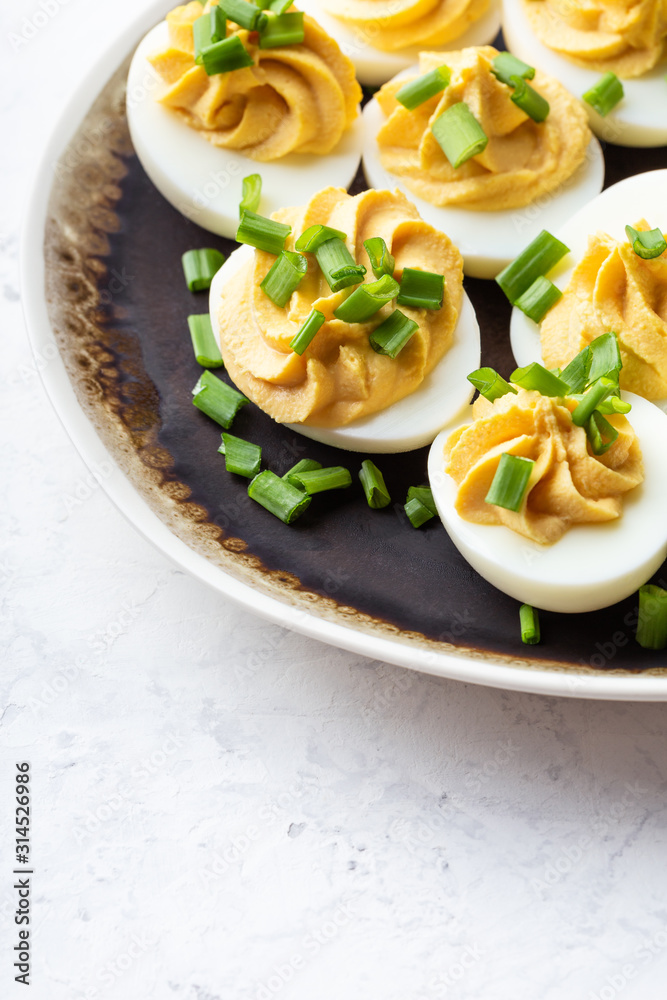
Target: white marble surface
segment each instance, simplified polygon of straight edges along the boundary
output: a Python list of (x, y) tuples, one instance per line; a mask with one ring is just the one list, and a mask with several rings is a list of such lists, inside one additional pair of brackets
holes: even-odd
[[(7, 140), (0, 145), (0, 238), (2, 438), (0, 845), (0, 996), (55, 1000), (314, 1000), (562, 1000), (662, 1000), (667, 978), (667, 866), (665, 706), (550, 699), (464, 686), (374, 663), (280, 630), (233, 606), (176, 570), (124, 522), (99, 488), (86, 488), (86, 470), (58, 423), (34, 370), (20, 309), (16, 249), (21, 212), (43, 131), (106, 43), (110, 24), (130, 20), (140, 0), (95, 4), (77, 0), (19, 0), (0, 5), (0, 110)], [(32, 761), (34, 808), (33, 970), (31, 991), (13, 981), (12, 790), (15, 760)], [(17, 47), (16, 36), (38, 21), (34, 37)]]

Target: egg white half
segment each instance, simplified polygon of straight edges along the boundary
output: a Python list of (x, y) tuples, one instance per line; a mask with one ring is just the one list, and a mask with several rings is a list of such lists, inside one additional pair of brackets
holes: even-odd
[(430, 484), (441, 519), (453, 543), (470, 564), (483, 578), (511, 597), (544, 610), (568, 613), (593, 611), (614, 604), (632, 594), (656, 572), (667, 555), (667, 520), (664, 513), (667, 494), (667, 464), (665, 460), (665, 442), (667, 438), (667, 416), (646, 400), (631, 393), (623, 393), (623, 398), (633, 405), (628, 417), (638, 435), (644, 459), (645, 481), (623, 497), (623, 515), (615, 521), (571, 527), (559, 541), (549, 546), (540, 545), (501, 525), (480, 525), (463, 520), (455, 510), (457, 484), (444, 470), (443, 448), (451, 429), (442, 432), (435, 440), (429, 453), (428, 468)]
[[(552, 232), (572, 250), (547, 276), (564, 292), (575, 266), (585, 254), (589, 236), (601, 229), (617, 240), (626, 240), (625, 226), (634, 223), (644, 216), (652, 228), (658, 227), (667, 232), (667, 169), (644, 173), (623, 180), (605, 190), (563, 225)], [(510, 334), (512, 350), (518, 366), (522, 367), (542, 359), (539, 326), (518, 309), (514, 308), (511, 315)], [(654, 402), (667, 412), (667, 399)]]
[[(468, 403), (474, 390), (465, 376), (480, 366), (480, 333), (473, 306), (464, 291), (461, 309), (454, 333), (454, 342), (439, 364), (414, 392), (383, 410), (338, 428), (315, 427), (300, 423), (285, 424), (288, 428), (311, 439), (349, 451), (375, 453), (396, 453), (410, 451), (430, 444), (441, 429), (456, 418)], [(255, 253), (251, 247), (244, 245), (232, 253), (211, 283), (209, 305), (212, 327), (219, 341), (220, 335), (218, 312), (221, 289)]]
[[(398, 188), (413, 202), (424, 220), (448, 234), (459, 249), (464, 259), (464, 272), (472, 277), (493, 278), (544, 228), (551, 231), (589, 202), (601, 191), (604, 179), (604, 159), (599, 142), (592, 136), (584, 161), (566, 184), (538, 198), (535, 203), (519, 208), (488, 212), (456, 207), (438, 207), (415, 195), (401, 178), (388, 172), (381, 163), (376, 137), (386, 118), (375, 98), (364, 108), (363, 167), (368, 184), (377, 189)], [(419, 68), (415, 66), (398, 77), (419, 75)]]
[(262, 196), (259, 212), (267, 216), (285, 205), (302, 203), (327, 186), (349, 187), (358, 169), (361, 153), (362, 121), (359, 117), (344, 134), (336, 149), (325, 156), (310, 154), (291, 154), (278, 160), (265, 163), (256, 161), (238, 151), (212, 146), (205, 137), (156, 100), (165, 85), (146, 58), (168, 46), (168, 25), (162, 21), (143, 38), (133, 57), (128, 77), (127, 96), (127, 115), (133, 145), (147, 174), (164, 197), (181, 213), (205, 229), (222, 236), (234, 239), (238, 225), (238, 206), (242, 196), (242, 179), (252, 173), (260, 173), (262, 178)]
[[(582, 102), (589, 115), (591, 129), (601, 138), (618, 145), (637, 147), (650, 147), (659, 146), (667, 142), (667, 83), (665, 79), (665, 63), (661, 62), (649, 72), (638, 78), (622, 80), (625, 97), (607, 116), (601, 117), (587, 102)], [(509, 50), (529, 64), (556, 78), (573, 94), (580, 97), (596, 83), (603, 74), (599, 71), (580, 66), (542, 44), (533, 31), (523, 9), (521, 0), (503, 0), (503, 33)]]
[(492, 42), (500, 30), (501, 14), (500, 0), (490, 0), (489, 8), (482, 17), (471, 25), (465, 33), (443, 46), (432, 46), (425, 42), (420, 46), (411, 46), (397, 52), (386, 52), (374, 47), (372, 43), (372, 29), (365, 33), (361, 27), (356, 28), (337, 19), (325, 11), (320, 0), (297, 0), (297, 6), (314, 18), (329, 35), (337, 41), (342, 51), (353, 62), (359, 82), (371, 86), (379, 86), (417, 61), (420, 50), (437, 51), (450, 51), (472, 46), (486, 45)]

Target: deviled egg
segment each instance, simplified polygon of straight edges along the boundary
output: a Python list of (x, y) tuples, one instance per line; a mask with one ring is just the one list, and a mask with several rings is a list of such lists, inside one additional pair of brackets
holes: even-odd
[[(489, 46), (452, 53), (422, 53), (419, 66), (384, 86), (363, 111), (365, 126), (363, 164), (368, 182), (376, 187), (396, 186), (412, 198), (424, 219), (451, 235), (463, 255), (465, 273), (477, 277), (492, 278), (543, 228), (553, 227), (585, 205), (603, 188), (604, 162), (600, 145), (590, 132), (580, 104), (556, 81), (537, 72), (523, 92), (529, 103), (517, 104), (514, 86), (500, 64), (508, 56)], [(463, 109), (466, 113), (465, 129), (476, 130), (478, 141), (469, 143), (458, 159), (448, 146), (448, 119)], [(440, 73), (441, 86), (416, 105), (403, 96), (405, 83), (415, 88)]]
[[(146, 172), (165, 198), (187, 217), (211, 232), (233, 239), (238, 223), (243, 178), (260, 169), (263, 181), (261, 211), (269, 214), (286, 204), (295, 203), (329, 185), (349, 187), (360, 161), (362, 124), (358, 106), (361, 95), (351, 62), (341, 53), (336, 43), (309, 17), (303, 17), (303, 42), (263, 48), (262, 38), (227, 19), (223, 42), (235, 42), (239, 51), (231, 54), (240, 68), (221, 73), (217, 64), (196, 63), (195, 28), (200, 20), (207, 21), (217, 8), (209, 3), (204, 7), (195, 0), (174, 10), (141, 41), (133, 57), (127, 83), (127, 115), (133, 145)], [(249, 1), (247, 6), (256, 16), (263, 13)]]
[(624, 96), (603, 118), (590, 104), (584, 102), (593, 132), (607, 141), (624, 146), (645, 147), (659, 146), (667, 142), (667, 111), (665, 67), (662, 61), (667, 25), (658, 9), (661, 0), (651, 0), (647, 3), (605, 3), (601, 0), (560, 5), (552, 0), (503, 0), (503, 33), (509, 49), (517, 56), (560, 80), (574, 94), (581, 97), (596, 85), (604, 72), (615, 72), (621, 79)]
[(546, 314), (539, 326), (515, 307), (512, 312), (510, 332), (512, 351), (519, 366), (542, 360), (547, 367), (564, 367), (588, 341), (608, 330), (614, 330), (618, 337), (624, 367), (621, 371), (621, 387), (639, 393), (667, 410), (667, 259), (664, 254), (652, 259), (643, 259), (635, 253), (629, 241), (625, 226), (648, 228), (667, 229), (667, 170), (659, 170), (627, 178), (604, 191), (554, 233), (571, 251), (547, 277), (565, 294)]
[[(226, 368), (235, 385), (270, 416), (307, 437), (348, 450), (375, 453), (408, 451), (430, 443), (442, 427), (455, 418), (473, 395), (465, 374), (480, 363), (480, 334), (473, 307), (463, 291), (460, 254), (449, 238), (421, 220), (415, 208), (401, 193), (371, 190), (351, 198), (343, 190), (330, 188), (320, 192), (303, 207), (275, 212), (274, 224), (283, 227), (284, 251), (268, 252), (244, 245), (232, 254), (214, 278), (210, 291), (210, 315)], [(279, 266), (293, 273), (286, 291), (274, 292), (269, 274), (277, 275)], [(325, 254), (336, 254), (344, 278), (334, 280), (326, 268)], [(424, 281), (435, 293), (416, 291)], [(305, 347), (299, 341), (310, 330)]]
[(425, 14), (423, 4), (411, 0), (387, 6), (376, 0), (349, 0), (344, 4), (331, 0), (301, 0), (300, 6), (317, 20), (332, 38), (336, 39), (342, 50), (354, 63), (358, 79), (364, 84), (376, 87), (416, 63), (421, 50), (448, 50), (487, 44), (493, 41), (500, 29), (501, 7), (499, 0), (436, 0)]

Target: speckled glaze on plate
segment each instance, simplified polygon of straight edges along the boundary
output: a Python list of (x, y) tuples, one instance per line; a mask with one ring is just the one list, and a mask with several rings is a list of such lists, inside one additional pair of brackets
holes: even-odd
[[(217, 449), (220, 430), (191, 405), (191, 390), (199, 374), (187, 333), (186, 315), (207, 309), (206, 296), (192, 296), (184, 286), (179, 256), (191, 246), (217, 246), (227, 254), (234, 244), (207, 233), (177, 213), (151, 184), (134, 156), (124, 118), (124, 86), (128, 53), (166, 7), (156, 4), (113, 44), (91, 78), (83, 82), (54, 133), (37, 176), (23, 243), (25, 307), (32, 342), (51, 400), (89, 467), (111, 469), (100, 477), (106, 492), (139, 530), (187, 570), (264, 617), (355, 652), (441, 675), (505, 688), (587, 697), (667, 701), (666, 656), (641, 650), (633, 639), (633, 599), (594, 615), (542, 615), (543, 644), (533, 648), (520, 644), (517, 603), (481, 580), (456, 551), (438, 521), (414, 531), (400, 511), (408, 486), (425, 481), (427, 449), (379, 459), (395, 504), (382, 511), (369, 510), (359, 487), (315, 499), (305, 517), (287, 528), (247, 498), (247, 482), (226, 473)], [(242, 409), (233, 430), (262, 444), (265, 464), (280, 473), (306, 454), (328, 464), (345, 464), (355, 472), (362, 458), (305, 439), (276, 424), (252, 405)], [(469, 279), (465, 285), (477, 310), (483, 341), (483, 362), (507, 373), (513, 366), (508, 336), (510, 308), (494, 283)], [(607, 182), (665, 164), (665, 149), (635, 152), (607, 147)]]

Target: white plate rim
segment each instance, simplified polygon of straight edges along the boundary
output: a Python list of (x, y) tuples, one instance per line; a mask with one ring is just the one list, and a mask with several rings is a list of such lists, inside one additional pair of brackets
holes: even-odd
[(178, 566), (235, 603), (269, 621), (302, 634), (361, 655), (441, 677), (501, 689), (548, 695), (628, 701), (667, 701), (667, 676), (581, 673), (574, 667), (560, 671), (536, 666), (534, 662), (527, 666), (458, 653), (440, 652), (357, 630), (319, 617), (264, 594), (225, 572), (177, 538), (146, 503), (110, 454), (78, 402), (60, 353), (53, 350), (55, 343), (47, 311), (43, 244), (54, 163), (66, 148), (97, 95), (142, 36), (164, 12), (164, 0), (155, 0), (130, 23), (117, 33), (90, 73), (80, 82), (55, 123), (33, 175), (24, 218), (20, 255), (22, 298), (28, 336), (47, 395), (79, 455), (91, 471), (105, 462), (114, 470), (101, 484), (108, 497), (136, 530)]

